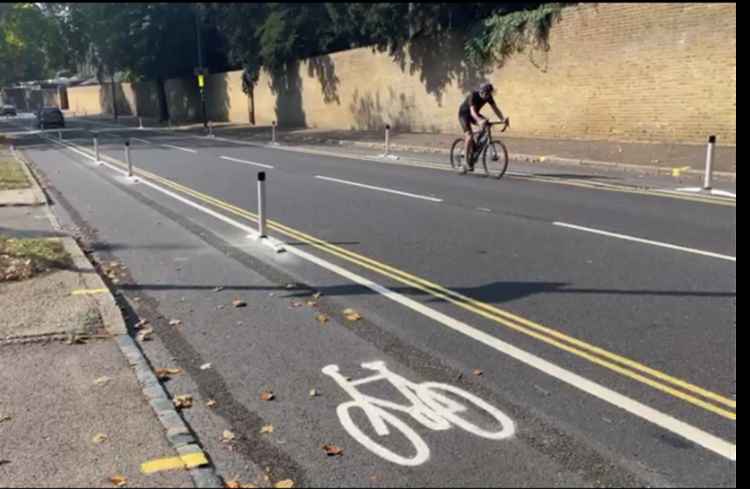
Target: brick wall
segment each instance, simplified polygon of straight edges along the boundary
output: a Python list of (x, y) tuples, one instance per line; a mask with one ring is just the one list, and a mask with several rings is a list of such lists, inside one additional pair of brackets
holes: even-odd
[[(625, 4), (603, 3), (566, 7), (549, 34), (549, 50), (528, 49), (509, 58), (503, 66), (479, 73), (464, 66), (462, 43), (415, 42), (396, 57), (366, 47), (302, 61), (272, 75), (264, 70), (252, 95), (256, 124), (304, 125), (315, 128), (346, 129), (376, 129), (388, 123), (402, 129), (414, 131), (458, 133), (457, 108), (466, 92), (483, 80), (492, 81), (500, 91), (496, 98), (513, 122), (513, 135), (527, 137), (681, 143), (703, 143), (708, 134), (716, 134), (722, 144), (736, 144), (736, 4), (705, 3), (667, 4)], [(207, 79), (208, 112), (211, 119), (248, 123), (248, 99), (242, 91), (240, 71), (213, 75)], [(200, 116), (200, 102), (194, 78), (166, 82), (168, 103), (175, 120), (197, 120)], [(71, 108), (97, 104), (89, 87), (69, 90)], [(87, 90), (85, 97), (78, 97), (77, 90)]]

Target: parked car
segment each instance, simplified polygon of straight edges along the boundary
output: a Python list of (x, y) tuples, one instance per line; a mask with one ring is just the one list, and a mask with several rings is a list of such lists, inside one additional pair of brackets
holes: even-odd
[(59, 108), (53, 107), (45, 107), (38, 110), (36, 114), (36, 128), (43, 129), (53, 127), (65, 127), (65, 122), (63, 114)]
[(17, 110), (15, 106), (11, 105), (4, 105), (0, 106), (0, 116), (16, 116), (17, 114)]

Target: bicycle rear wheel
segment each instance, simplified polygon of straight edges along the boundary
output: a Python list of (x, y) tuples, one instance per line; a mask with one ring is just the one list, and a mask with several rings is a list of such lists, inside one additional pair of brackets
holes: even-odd
[(501, 179), (507, 171), (509, 161), (507, 147), (500, 141), (493, 141), (486, 147), (483, 153), (483, 165), (488, 176), (493, 176), (498, 179)]
[(462, 170), (466, 161), (465, 154), (465, 144), (463, 139), (459, 138), (460, 139), (456, 139), (452, 145), (450, 155), (450, 163), (452, 168), (458, 170)]

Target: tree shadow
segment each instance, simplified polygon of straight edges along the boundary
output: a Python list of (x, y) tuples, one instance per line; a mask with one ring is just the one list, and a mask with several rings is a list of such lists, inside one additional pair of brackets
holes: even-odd
[(134, 112), (129, 103), (126, 96), (121, 83), (110, 83), (104, 83), (99, 86), (99, 99), (103, 112), (107, 114), (113, 115), (115, 110), (118, 116), (133, 116)]
[(420, 81), (424, 84), (426, 91), (434, 97), (439, 106), (443, 106), (445, 89), (450, 85), (455, 85), (463, 92), (467, 92), (477, 87), (483, 82), (488, 81), (487, 76), (494, 70), (490, 65), (476, 66), (466, 61), (464, 47), (469, 35), (463, 31), (447, 31), (430, 37), (421, 37), (414, 39), (408, 44), (395, 48), (391, 48), (390, 55), (399, 66), (402, 72), (408, 72), (410, 76), (419, 73)]
[(275, 109), (277, 124), (286, 128), (301, 127), (306, 127), (306, 118), (302, 103), (302, 80), (299, 74), (299, 61), (290, 61), (275, 69), (269, 70), (271, 80), (270, 88), (275, 97)]
[(335, 65), (330, 55), (324, 55), (307, 60), (307, 66), (308, 76), (313, 77), (317, 77), (320, 83), (324, 101), (327, 105), (334, 102), (339, 106), (341, 103), (338, 93), (338, 86), (341, 80), (336, 76), (335, 69)]
[(159, 91), (157, 82), (152, 82), (140, 82), (132, 83), (131, 87), (133, 91), (135, 100), (135, 115), (142, 117), (156, 118), (161, 119), (163, 110), (163, 101), (159, 95)]
[(178, 78), (165, 80), (166, 104), (168, 109), (169, 117), (172, 122), (197, 122), (202, 120), (202, 104), (199, 90), (195, 78), (192, 77), (188, 78)]
[(216, 122), (230, 122), (230, 111), (229, 88), (228, 82), (229, 74), (225, 72), (211, 75), (206, 80), (206, 94), (207, 114), (208, 120)]

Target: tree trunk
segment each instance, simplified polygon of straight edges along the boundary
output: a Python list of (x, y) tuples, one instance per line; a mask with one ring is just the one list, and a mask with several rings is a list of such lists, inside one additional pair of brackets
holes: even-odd
[(159, 107), (160, 118), (160, 122), (164, 122), (169, 120), (169, 113), (167, 101), (165, 88), (165, 84), (163, 78), (159, 77), (157, 80), (157, 92)]

